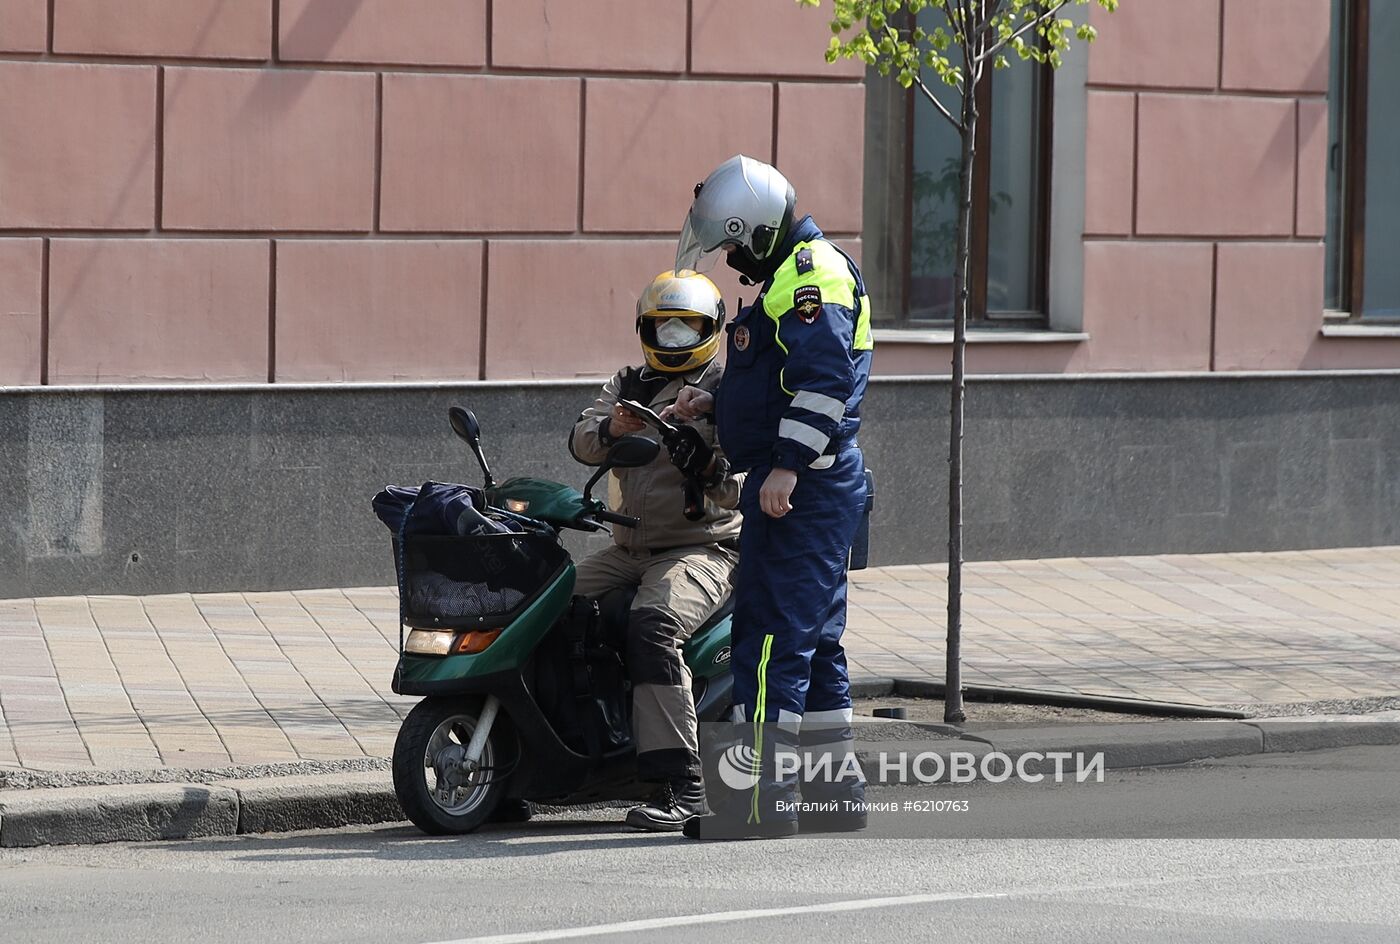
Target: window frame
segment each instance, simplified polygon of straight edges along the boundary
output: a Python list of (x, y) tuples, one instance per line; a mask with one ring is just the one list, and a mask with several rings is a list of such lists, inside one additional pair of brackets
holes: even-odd
[[(1341, 37), (1333, 37), (1332, 42), (1342, 42), (1340, 137), (1342, 178), (1339, 196), (1340, 217), (1336, 233), (1341, 242), (1335, 249), (1341, 256), (1338, 274), (1338, 308), (1327, 308), (1324, 313), (1326, 324), (1400, 325), (1400, 316), (1365, 314), (1367, 128), (1371, 42), (1370, 0), (1335, 0), (1342, 4)], [(1329, 266), (1334, 246), (1327, 248)], [(1329, 89), (1329, 108), (1333, 90)]]
[[(1050, 259), (1055, 87), (1054, 70), (1036, 65), (1034, 69), (1035, 128), (1033, 132), (1036, 157), (1032, 287), (1036, 308), (1028, 311), (987, 311), (990, 258), (990, 228), (992, 137), (992, 99), (997, 70), (992, 69), (979, 89), (969, 274), (970, 304), (969, 327), (983, 329), (1049, 330), (1050, 326)], [(884, 220), (896, 217), (900, 231), (888, 271), (898, 282), (886, 296), (886, 303), (877, 307), (876, 329), (943, 330), (952, 324), (952, 316), (938, 317), (911, 311), (910, 302), (913, 273), (914, 218), (912, 197), (915, 171), (915, 109), (929, 107), (916, 89), (903, 90), (890, 80), (871, 71), (866, 84), (880, 90), (892, 85), (899, 98), (895, 121), (886, 117), (884, 128), (867, 130), (867, 141), (872, 134), (900, 135), (896, 149), (901, 153), (897, 207), (884, 207)], [(881, 199), (897, 202), (887, 186)], [(892, 318), (880, 317), (884, 312), (893, 312)]]

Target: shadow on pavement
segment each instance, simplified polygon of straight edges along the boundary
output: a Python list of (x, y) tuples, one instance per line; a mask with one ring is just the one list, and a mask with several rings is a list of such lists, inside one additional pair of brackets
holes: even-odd
[(201, 852), (221, 854), (234, 861), (254, 862), (277, 861), (319, 861), (364, 859), (428, 861), (458, 859), (516, 859), (566, 852), (634, 847), (639, 843), (691, 844), (678, 833), (653, 834), (627, 829), (619, 819), (541, 819), (525, 825), (488, 826), (466, 836), (427, 836), (411, 826), (366, 827), (366, 831), (247, 835), (222, 839), (157, 843), (150, 847), (178, 854)]

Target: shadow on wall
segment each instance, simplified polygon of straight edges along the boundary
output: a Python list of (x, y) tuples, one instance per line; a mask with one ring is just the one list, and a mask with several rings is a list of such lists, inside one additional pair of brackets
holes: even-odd
[[(329, 53), (363, 4), (364, 0), (309, 0), (295, 24), (285, 31), (285, 45), (308, 50), (310, 58), (324, 57)], [(279, 36), (279, 48), (283, 42)]]
[[(309, 0), (294, 24), (277, 38), (278, 48), (284, 45), (305, 51), (300, 58), (313, 60), (327, 57), (365, 0)], [(311, 70), (284, 70), (265, 69), (239, 112), (239, 119), (254, 121), (264, 112), (274, 109), (284, 109), (299, 97), (316, 74)]]

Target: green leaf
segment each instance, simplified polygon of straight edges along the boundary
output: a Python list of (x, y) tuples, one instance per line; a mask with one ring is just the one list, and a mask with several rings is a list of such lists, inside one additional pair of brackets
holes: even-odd
[[(1095, 28), (1059, 14), (1071, 3), (1079, 7), (1094, 3), (1110, 13), (1116, 10), (1120, 0), (834, 0), (827, 20), (832, 34), (824, 53), (828, 62), (857, 58), (883, 77), (890, 77), (906, 88), (936, 78), (957, 92), (951, 112), (957, 113), (956, 99), (972, 91), (964, 68), (949, 58), (954, 48), (960, 49), (955, 58), (961, 60), (961, 48), (970, 36), (979, 44), (989, 40), (997, 48), (989, 54), (993, 70), (1008, 69), (1018, 60), (1058, 68), (1073, 41), (1090, 42), (1098, 38)], [(821, 0), (794, 0), (801, 7), (822, 7)], [(976, 64), (976, 82), (984, 78), (986, 61)]]

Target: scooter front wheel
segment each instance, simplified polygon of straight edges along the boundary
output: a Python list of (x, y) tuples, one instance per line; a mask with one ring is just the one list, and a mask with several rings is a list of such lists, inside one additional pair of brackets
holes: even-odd
[(473, 831), (489, 819), (505, 794), (504, 718), (499, 717), (491, 729), (475, 767), (462, 763), (481, 714), (482, 699), (429, 697), (417, 704), (405, 719), (394, 745), (392, 769), (395, 792), (406, 815), (418, 828), (431, 835), (465, 834)]

